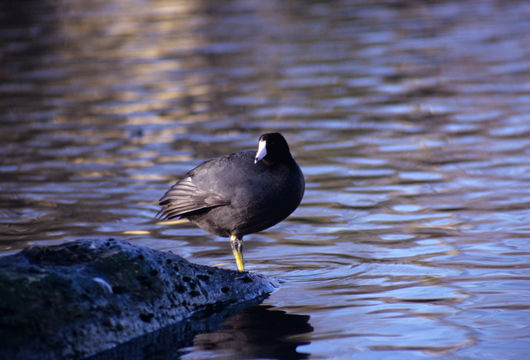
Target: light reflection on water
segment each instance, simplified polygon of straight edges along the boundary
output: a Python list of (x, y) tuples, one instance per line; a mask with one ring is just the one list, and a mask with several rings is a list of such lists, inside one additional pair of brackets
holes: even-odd
[[(293, 320), (293, 327), (283, 334), (270, 327), (271, 358), (358, 358), (523, 358), (530, 354), (529, 310), (530, 126), (529, 6), (525, 1), (437, 2), (268, 2), (232, 1), (219, 3), (175, 1), (97, 1), (84, 4), (65, 0), (57, 2), (23, 2), (5, 9), (1, 26), (0, 121), (1, 180), (0, 249), (6, 254), (29, 244), (50, 244), (90, 237), (115, 237), (177, 253), (197, 263), (234, 267), (226, 239), (215, 238), (191, 225), (160, 227), (153, 219), (157, 200), (177, 177), (206, 158), (254, 147), (259, 134), (273, 129), (284, 132), (306, 176), (307, 188), (303, 204), (288, 220), (265, 232), (248, 236), (244, 249), (249, 270), (282, 278), (284, 285), (258, 308), (228, 321), (227, 328), (197, 336), (195, 344), (183, 350), (185, 359), (260, 357), (260, 320), (271, 317), (282, 323)], [(233, 341), (242, 328), (249, 336), (247, 343)], [(147, 231), (148, 235), (123, 235), (134, 230)]]

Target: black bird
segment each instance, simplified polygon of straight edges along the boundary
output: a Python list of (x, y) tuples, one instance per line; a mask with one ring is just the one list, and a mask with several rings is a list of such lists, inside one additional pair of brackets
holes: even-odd
[(257, 151), (243, 151), (219, 157), (202, 163), (185, 174), (183, 178), (173, 185), (159, 201), (162, 208), (157, 215), (160, 219), (186, 218), (201, 228), (215, 235), (229, 237), (238, 270), (244, 272), (243, 255), (243, 235), (261, 231), (270, 227), (283, 220), (297, 208), (304, 194), (305, 182), (302, 172), (292, 156), (285, 138), (279, 133), (268, 133), (260, 136)]

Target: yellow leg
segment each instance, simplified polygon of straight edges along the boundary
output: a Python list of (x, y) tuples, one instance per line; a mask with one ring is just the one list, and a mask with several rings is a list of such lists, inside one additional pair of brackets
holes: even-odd
[(244, 272), (245, 271), (244, 266), (243, 254), (242, 253), (243, 243), (242, 239), (234, 235), (230, 235), (230, 241), (233, 252), (233, 254), (235, 258), (238, 271)]

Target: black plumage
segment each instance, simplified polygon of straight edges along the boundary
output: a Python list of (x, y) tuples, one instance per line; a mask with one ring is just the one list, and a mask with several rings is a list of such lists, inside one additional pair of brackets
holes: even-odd
[(260, 137), (258, 151), (244, 151), (223, 156), (204, 162), (188, 172), (165, 193), (159, 203), (162, 207), (158, 215), (161, 219), (186, 218), (201, 228), (215, 235), (230, 237), (239, 270), (243, 270), (242, 252), (242, 236), (266, 229), (283, 220), (297, 208), (303, 196), (305, 184), (303, 174), (291, 154), (287, 142), (280, 133), (268, 133)]

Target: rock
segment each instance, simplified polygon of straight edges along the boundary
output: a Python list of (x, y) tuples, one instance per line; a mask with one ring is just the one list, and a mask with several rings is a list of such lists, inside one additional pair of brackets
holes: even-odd
[(194, 332), (206, 330), (209, 325), (204, 320), (212, 317), (214, 322), (247, 304), (254, 304), (260, 301), (278, 286), (274, 280), (260, 275), (233, 271), (193, 264), (176, 255), (111, 239), (106, 241), (95, 241), (83, 240), (50, 247), (37, 246), (28, 248), (16, 254), (0, 258), (0, 353), (3, 358), (44, 359), (62, 359), (86, 357), (109, 349), (143, 335), (171, 327), (170, 335), (173, 342)]

